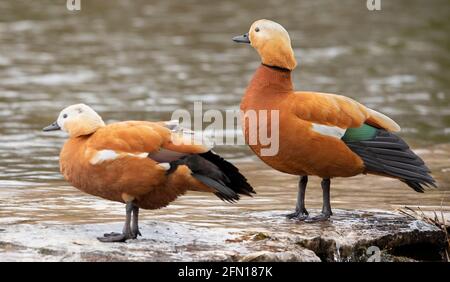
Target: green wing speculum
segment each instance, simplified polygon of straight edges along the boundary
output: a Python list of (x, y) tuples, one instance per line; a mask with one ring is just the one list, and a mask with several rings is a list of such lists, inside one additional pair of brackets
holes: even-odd
[(347, 142), (351, 142), (369, 140), (374, 138), (376, 134), (377, 129), (376, 128), (366, 124), (364, 124), (360, 127), (356, 128), (348, 128), (342, 138), (343, 141)]

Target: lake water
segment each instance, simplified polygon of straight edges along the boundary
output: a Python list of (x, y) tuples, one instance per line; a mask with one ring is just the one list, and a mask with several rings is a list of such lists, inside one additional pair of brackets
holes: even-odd
[[(61, 133), (44, 134), (41, 129), (53, 121), (61, 109), (71, 104), (83, 102), (92, 106), (109, 122), (121, 120), (167, 120), (175, 109), (192, 109), (195, 101), (202, 101), (205, 109), (237, 109), (244, 90), (260, 60), (251, 47), (234, 44), (230, 37), (247, 32), (250, 25), (255, 19), (268, 18), (280, 22), (290, 33), (299, 63), (294, 75), (295, 88), (343, 94), (389, 115), (403, 127), (401, 135), (427, 161), (440, 188), (421, 194), (416, 193), (398, 181), (374, 176), (360, 176), (332, 181), (332, 206), (342, 208), (393, 209), (406, 205), (421, 206), (429, 210), (440, 209), (441, 202), (450, 211), (450, 74), (450, 22), (448, 1), (382, 1), (382, 11), (368, 11), (365, 2), (357, 0), (335, 1), (209, 1), (127, 1), (81, 0), (81, 12), (68, 12), (64, 1), (30, 1), (2, 0), (0, 4), (0, 222), (5, 224), (26, 222), (73, 223), (120, 221), (123, 217), (123, 205), (92, 197), (73, 188), (62, 179), (58, 167), (58, 153), (66, 137)], [(237, 216), (245, 211), (291, 210), (295, 205), (297, 178), (274, 171), (255, 158), (246, 146), (221, 146), (216, 150), (240, 167), (258, 192), (257, 197), (244, 199), (235, 205), (223, 203), (214, 196), (190, 193), (163, 210), (142, 212), (142, 217), (189, 221), (201, 225), (217, 224), (238, 226), (247, 223)], [(321, 191), (318, 179), (311, 179), (307, 193), (307, 207), (321, 207)]]

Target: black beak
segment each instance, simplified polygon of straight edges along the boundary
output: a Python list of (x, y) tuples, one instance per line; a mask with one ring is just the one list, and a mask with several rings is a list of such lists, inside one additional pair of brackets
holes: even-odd
[(249, 44), (251, 43), (249, 38), (249, 34), (247, 33), (239, 36), (236, 36), (232, 38), (233, 41), (239, 43), (245, 43)]
[(55, 122), (48, 126), (43, 128), (43, 131), (47, 132), (48, 131), (54, 131), (59, 130), (61, 129), (59, 125), (58, 125), (56, 121)]

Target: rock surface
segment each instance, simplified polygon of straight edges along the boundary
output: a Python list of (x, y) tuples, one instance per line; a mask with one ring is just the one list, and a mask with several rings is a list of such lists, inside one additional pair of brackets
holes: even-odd
[(288, 211), (250, 212), (246, 215), (251, 228), (245, 229), (197, 226), (173, 221), (141, 221), (141, 233), (145, 236), (125, 243), (101, 243), (95, 238), (106, 232), (121, 230), (121, 223), (69, 225), (65, 224), (30, 224), (0, 225), (0, 260), (5, 261), (200, 261), (365, 261), (379, 261), (441, 260), (445, 244), (445, 234), (435, 226), (397, 214), (385, 211), (357, 211), (335, 210), (331, 221), (312, 224), (287, 220), (283, 216)]

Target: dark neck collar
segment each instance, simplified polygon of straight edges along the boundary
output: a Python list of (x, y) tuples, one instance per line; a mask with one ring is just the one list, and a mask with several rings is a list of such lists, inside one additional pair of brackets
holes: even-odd
[(262, 64), (256, 71), (250, 83), (249, 87), (247, 91), (264, 92), (263, 89), (268, 89), (270, 95), (274, 92), (278, 93), (285, 92), (293, 91), (293, 86), (291, 78), (292, 71), (281, 68), (276, 68), (272, 67)]
[(289, 69), (276, 66), (273, 66), (262, 63), (263, 66), (270, 68), (274, 70), (285, 72), (291, 72), (291, 70), (289, 70)]

